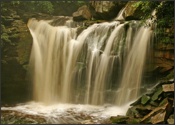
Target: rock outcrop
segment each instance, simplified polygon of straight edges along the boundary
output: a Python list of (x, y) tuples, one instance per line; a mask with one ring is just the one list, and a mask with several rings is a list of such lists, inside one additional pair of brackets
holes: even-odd
[(155, 48), (154, 53), (155, 61), (155, 65), (160, 68), (160, 72), (163, 73), (165, 73), (169, 71), (174, 69), (174, 45), (172, 44), (166, 44), (160, 43), (156, 45)]
[(89, 20), (90, 20), (92, 16), (91, 15), (90, 11), (87, 5), (83, 5), (85, 6), (80, 7), (77, 11), (73, 13), (73, 19), (76, 21)]
[(125, 6), (127, 2), (121, 1), (123, 2), (119, 1), (90, 1), (90, 8), (93, 18), (97, 19), (101, 19), (110, 20), (115, 18), (121, 9)]
[(174, 124), (174, 78), (173, 80), (165, 81), (163, 81), (158, 84), (149, 92), (148, 92), (140, 97), (138, 100), (131, 104), (129, 105), (131, 106), (128, 110), (126, 114), (126, 116), (113, 116), (110, 118), (113, 123), (117, 123), (134, 124)]
[(2, 97), (1, 99), (2, 103), (9, 103), (13, 102), (14, 104), (17, 100), (20, 102), (25, 101), (28, 99), (29, 95), (27, 95), (27, 93), (30, 89), (27, 78), (27, 72), (30, 54), (32, 43), (32, 38), (30, 34), (26, 24), (17, 13), (17, 12), (9, 8), (5, 14), (4, 12), (1, 16), (2, 20), (1, 27), (2, 25), (1, 46), (2, 48), (1, 53), (2, 51), (1, 58), (1, 67), (2, 65), (1, 74), (2, 81), (1, 82), (2, 92), (1, 90)]
[(125, 20), (137, 20), (141, 19), (142, 14), (143, 14), (142, 10), (139, 9), (139, 8), (132, 6), (138, 1), (130, 1), (126, 4), (125, 8), (124, 15)]

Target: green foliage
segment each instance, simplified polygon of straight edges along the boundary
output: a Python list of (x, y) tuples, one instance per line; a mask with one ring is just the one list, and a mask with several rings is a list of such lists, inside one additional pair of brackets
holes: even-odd
[(1, 26), (1, 34), (7, 31), (6, 30), (6, 29), (4, 25), (2, 23)]
[(11, 43), (11, 39), (10, 41), (8, 34), (4, 33), (1, 35), (1, 40), (4, 42)]
[(54, 10), (53, 8), (53, 4), (49, 1), (21, 1), (19, 5), (21, 9), (24, 9), (25, 11), (34, 12), (38, 12), (43, 13), (52, 14)]
[(62, 1), (15, 1), (1, 2), (1, 6), (3, 13), (8, 10), (7, 9), (7, 8), (11, 8), (20, 9), (24, 11), (31, 12), (42, 13), (58, 15), (72, 15), (72, 13), (76, 11), (79, 7), (83, 5), (88, 4), (88, 1), (69, 1), (66, 0)]
[(36, 7), (35, 6), (35, 11), (38, 10), (39, 10), (44, 13), (45, 11), (45, 13), (49, 13), (49, 14), (53, 13), (54, 10), (53, 7), (52, 3), (49, 1), (37, 1), (34, 3)]
[(140, 17), (144, 20), (148, 18), (150, 18), (151, 15), (150, 15), (153, 10), (159, 3), (158, 1), (139, 1), (132, 5), (133, 7), (138, 8), (144, 13), (144, 14)]
[[(157, 40), (162, 42), (165, 43), (171, 43), (175, 41), (171, 39), (173, 38), (170, 38), (170, 32), (168, 35), (165, 31), (165, 29), (170, 28), (174, 25), (174, 1), (139, 1), (134, 4), (133, 3), (133, 7), (138, 8), (138, 10), (140, 10), (144, 13), (141, 17), (142, 21), (145, 23), (146, 20), (151, 17), (151, 14), (153, 10), (156, 10), (156, 14), (157, 20), (155, 22), (157, 26), (156, 30), (155, 31), (156, 34), (158, 39)], [(173, 34), (172, 31), (171, 34)]]

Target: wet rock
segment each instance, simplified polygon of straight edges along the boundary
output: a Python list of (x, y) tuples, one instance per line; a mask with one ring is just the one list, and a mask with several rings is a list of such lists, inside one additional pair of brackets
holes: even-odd
[(93, 124), (92, 120), (85, 120), (80, 123), (82, 124)]
[(163, 91), (166, 92), (173, 92), (174, 90), (174, 84), (164, 84), (166, 85), (162, 85)]
[[(153, 87), (151, 91), (148, 92), (143, 95), (137, 100), (133, 103), (131, 105), (126, 114), (127, 117), (128, 115), (128, 119), (124, 122), (126, 123), (137, 124), (137, 123), (144, 124), (159, 124), (170, 123), (174, 123), (174, 118), (173, 120), (174, 114), (174, 89), (172, 89), (174, 85), (174, 79), (170, 79), (172, 80), (163, 80)], [(116, 123), (118, 122), (114, 122), (112, 123)], [(163, 87), (164, 85), (164, 89)]]
[(165, 111), (161, 113), (159, 113), (156, 115), (152, 117), (151, 118), (151, 123), (155, 124), (160, 123), (164, 123), (166, 112)]
[(46, 121), (44, 117), (40, 116), (30, 115), (22, 113), (17, 111), (3, 110), (1, 112), (1, 123), (4, 124), (46, 124)]
[(73, 13), (73, 19), (76, 21), (89, 20), (91, 19), (91, 14), (89, 9), (87, 5), (83, 5), (85, 6), (80, 7), (77, 11)]
[(150, 97), (146, 95), (143, 95), (141, 99), (141, 104), (143, 104), (143, 105), (147, 103), (150, 99)]
[(148, 103), (153, 106), (157, 106), (160, 105), (156, 102), (152, 100)]
[(158, 113), (160, 113), (164, 111), (166, 107), (166, 105), (164, 106), (155, 108), (155, 109), (141, 119), (141, 122), (146, 123), (148, 123), (150, 121), (151, 117)]
[(123, 124), (127, 123), (127, 121), (129, 117), (128, 116), (124, 116), (118, 115), (119, 116), (114, 117), (116, 116), (113, 116), (109, 119), (114, 123), (125, 123)]
[(134, 106), (138, 104), (140, 104), (141, 101), (141, 97), (134, 102), (130, 104), (130, 106)]
[(130, 118), (127, 120), (127, 124), (139, 124), (140, 123), (140, 119), (136, 118)]
[(175, 114), (171, 115), (170, 116), (167, 120), (167, 123), (170, 124), (174, 124), (174, 115)]
[(137, 107), (133, 107), (129, 108), (126, 114), (126, 116), (133, 117), (133, 118), (137, 118), (141, 117), (141, 116), (137, 109), (135, 108)]
[(151, 98), (152, 101), (153, 99), (153, 101), (158, 99), (159, 95), (163, 92), (162, 87), (159, 87)]

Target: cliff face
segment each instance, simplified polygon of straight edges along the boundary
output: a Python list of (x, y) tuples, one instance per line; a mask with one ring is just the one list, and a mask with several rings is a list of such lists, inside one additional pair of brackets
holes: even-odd
[[(22, 101), (28, 100), (27, 99), (28, 95), (27, 95), (29, 88), (30, 90), (27, 78), (27, 72), (30, 54), (32, 43), (32, 38), (30, 34), (26, 24), (17, 13), (15, 10), (9, 9), (6, 12), (1, 15), (2, 22), (1, 25), (2, 28), (1, 43), (2, 50), (0, 51), (2, 52), (1, 56), (2, 76), (1, 74), (2, 82), (1, 86), (2, 88), (2, 103), (5, 102), (15, 102), (15, 100)], [(4, 98), (5, 99), (7, 100), (4, 102)]]

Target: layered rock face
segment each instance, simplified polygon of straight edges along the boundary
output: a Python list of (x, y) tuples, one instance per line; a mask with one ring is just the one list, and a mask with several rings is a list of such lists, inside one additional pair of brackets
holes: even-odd
[(157, 65), (157, 69), (158, 68), (160, 69), (160, 73), (166, 73), (171, 72), (174, 68), (174, 45), (172, 44), (158, 44), (155, 48), (154, 56), (155, 58), (155, 65)]
[(115, 18), (120, 10), (124, 7), (127, 2), (113, 1), (90, 1), (90, 5), (91, 11), (93, 18), (97, 19), (101, 19), (110, 20)]
[(73, 13), (73, 19), (78, 21), (85, 20), (90, 20), (91, 18), (91, 14), (89, 9), (87, 5), (83, 5), (85, 6), (80, 7), (77, 11)]
[(1, 74), (2, 82), (1, 86), (2, 88), (2, 93), (1, 91), (2, 97), (2, 103), (7, 103), (15, 102), (17, 99), (19, 102), (24, 101), (29, 97), (28, 92), (30, 88), (28, 82), (27, 77), (27, 73), (30, 54), (32, 43), (32, 38), (26, 25), (20, 17), (16, 12), (16, 11), (9, 9), (6, 13), (2, 13), (5, 14), (1, 16), (2, 20), (2, 25), (1, 23), (2, 28), (1, 43), (2, 51), (1, 58), (1, 62), (2, 70), (1, 68), (2, 76)]

